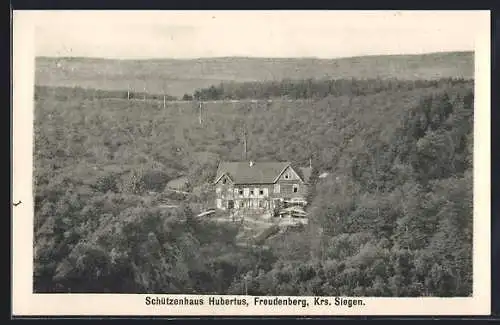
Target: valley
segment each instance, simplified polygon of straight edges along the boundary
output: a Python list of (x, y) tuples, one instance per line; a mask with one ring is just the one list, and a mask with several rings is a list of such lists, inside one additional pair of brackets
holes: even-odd
[[(397, 296), (470, 296), (472, 292), (472, 179), (474, 89), (469, 54), (451, 53), (432, 56), (385, 58), (351, 58), (346, 61), (284, 60), (262, 65), (263, 60), (248, 60), (237, 74), (231, 59), (206, 61), (204, 76), (190, 60), (179, 64), (159, 62), (122, 62), (121, 73), (115, 60), (65, 59), (54, 73), (54, 59), (38, 59), (34, 130), (35, 231), (35, 292), (98, 292), (212, 294), (292, 295)], [(283, 219), (257, 213), (233, 215), (216, 207), (216, 191), (213, 185), (220, 161), (289, 162), (312, 167), (311, 190), (307, 197), (307, 221), (293, 226)], [(168, 73), (198, 80), (168, 94), (206, 94), (207, 98), (163, 101), (162, 81)], [(127, 86), (148, 79), (150, 99), (127, 98)], [(296, 81), (265, 81), (263, 67), (272, 69), (275, 78), (294, 77)], [(266, 98), (266, 94), (293, 94)], [(232, 81), (221, 86), (219, 81)]]

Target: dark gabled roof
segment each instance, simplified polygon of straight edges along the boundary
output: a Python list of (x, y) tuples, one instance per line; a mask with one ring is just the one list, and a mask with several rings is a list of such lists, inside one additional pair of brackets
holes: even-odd
[(251, 167), (249, 162), (221, 162), (219, 165), (215, 181), (216, 183), (225, 173), (236, 184), (269, 184), (274, 183), (283, 171), (289, 166), (294, 169), (302, 180), (307, 183), (311, 177), (312, 168), (306, 167), (298, 167), (294, 166), (289, 162), (255, 162)]
[(303, 180), (305, 183), (309, 182), (310, 177), (312, 173), (312, 168), (308, 167), (299, 167), (298, 169), (299, 175)]
[(221, 162), (219, 165), (215, 181), (218, 181), (222, 175), (227, 174), (235, 184), (269, 184), (274, 183), (276, 179), (284, 169), (291, 164), (287, 162), (254, 162), (253, 166), (250, 166), (249, 162)]

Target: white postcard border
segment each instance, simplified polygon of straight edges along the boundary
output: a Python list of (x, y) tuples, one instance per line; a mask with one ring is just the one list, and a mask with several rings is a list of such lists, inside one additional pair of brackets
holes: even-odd
[(119, 294), (33, 294), (33, 207), (32, 163), (33, 155), (34, 45), (34, 29), (32, 17), (36, 12), (18, 11), (13, 13), (13, 141), (13, 173), (12, 198), (14, 202), (23, 201), (20, 205), (12, 207), (12, 311), (15, 316), (54, 315), (153, 315), (170, 316), (193, 315), (486, 315), (490, 313), (490, 294), (491, 288), (490, 255), (490, 11), (475, 11), (480, 18), (473, 21), (481, 25), (476, 39), (475, 64), (474, 176), (473, 298), (353, 298), (362, 300), (364, 305), (350, 308), (345, 306), (314, 306), (314, 297), (289, 297), (307, 299), (310, 305), (306, 309), (299, 306), (253, 306), (254, 296), (212, 296), (216, 297), (246, 299), (250, 306), (211, 306), (206, 303), (202, 306), (176, 305), (146, 305), (146, 297), (185, 297), (207, 301), (211, 296)]

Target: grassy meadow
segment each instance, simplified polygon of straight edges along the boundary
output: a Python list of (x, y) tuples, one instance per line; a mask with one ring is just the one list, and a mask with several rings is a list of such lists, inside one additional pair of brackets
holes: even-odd
[(298, 58), (288, 58), (278, 59), (233, 57), (184, 60), (165, 59), (147, 60), (119, 60), (76, 58), (54, 58), (40, 57), (36, 59), (36, 84), (42, 86), (69, 87), (79, 87), (106, 90), (128, 90), (139, 92), (146, 91), (156, 94), (167, 94), (180, 98), (186, 93), (190, 94), (196, 89), (204, 88), (224, 82), (270, 81), (274, 80), (315, 78), (338, 79), (396, 78), (406, 80), (433, 80), (441, 78), (473, 78), (474, 70), (474, 57), (472, 52), (449, 52), (414, 55), (370, 56), (334, 59)]

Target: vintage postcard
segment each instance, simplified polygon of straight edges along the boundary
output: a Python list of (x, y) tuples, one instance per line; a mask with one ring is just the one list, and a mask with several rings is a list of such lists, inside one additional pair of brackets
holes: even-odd
[(13, 315), (162, 315), (488, 315), (490, 306), (490, 11), (48, 11), (13, 11), (13, 127), (12, 278)]

